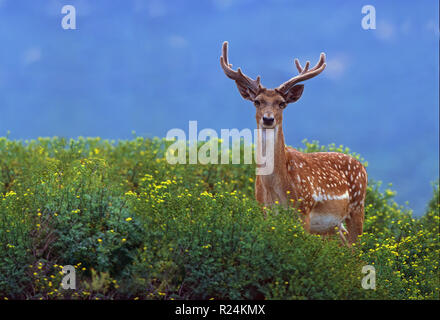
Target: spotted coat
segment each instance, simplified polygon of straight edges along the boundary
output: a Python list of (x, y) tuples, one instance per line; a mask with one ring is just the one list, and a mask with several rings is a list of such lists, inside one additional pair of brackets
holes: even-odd
[(299, 206), (304, 214), (308, 214), (313, 208), (317, 202), (336, 200), (343, 200), (347, 195), (348, 201), (348, 209), (351, 211), (357, 211), (363, 209), (365, 198), (367, 183), (367, 174), (364, 166), (356, 159), (346, 154), (330, 152), (303, 153), (291, 148), (286, 148), (287, 166), (291, 188), (291, 199), (300, 200)]
[[(333, 234), (338, 227), (341, 239), (345, 244), (347, 240), (344, 235), (348, 234), (348, 242), (353, 244), (362, 233), (364, 217), (364, 207), (368, 177), (365, 167), (356, 159), (346, 154), (330, 152), (303, 153), (286, 146), (283, 153), (276, 146), (275, 169), (271, 176), (257, 176), (256, 185), (256, 199), (267, 206), (278, 202), (287, 205), (293, 205), (299, 209), (303, 217), (305, 229), (310, 232), (324, 235)], [(279, 141), (283, 141), (282, 134)]]

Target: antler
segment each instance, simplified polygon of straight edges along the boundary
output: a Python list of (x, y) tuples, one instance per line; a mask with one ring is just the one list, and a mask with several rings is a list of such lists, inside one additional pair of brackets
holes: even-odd
[(247, 96), (251, 95), (256, 96), (258, 92), (261, 87), (260, 80), (260, 76), (258, 76), (256, 80), (254, 80), (244, 74), (239, 67), (236, 72), (231, 68), (233, 64), (229, 64), (228, 59), (228, 41), (224, 41), (222, 48), (222, 55), (220, 58), (220, 64), (226, 75), (226, 76), (235, 81), (242, 95)]
[(277, 90), (285, 94), (296, 84), (303, 81), (307, 80), (316, 76), (324, 70), (326, 66), (325, 59), (325, 53), (320, 53), (320, 59), (316, 65), (311, 69), (309, 70), (310, 61), (307, 61), (303, 69), (301, 65), (298, 60), (299, 59), (295, 59), (295, 64), (300, 74), (292, 78), (278, 87)]

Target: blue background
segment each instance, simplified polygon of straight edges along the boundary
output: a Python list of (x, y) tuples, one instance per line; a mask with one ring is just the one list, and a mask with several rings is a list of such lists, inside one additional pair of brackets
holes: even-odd
[[(230, 41), (230, 60), (234, 67), (241, 66), (250, 77), (262, 76), (262, 84), (274, 88), (297, 73), (292, 59), (318, 61), (320, 51), (326, 52), (328, 66), (320, 76), (305, 83), (304, 93), (300, 101), (289, 106), (284, 113), (284, 128), (287, 145), (299, 146), (304, 138), (345, 145), (362, 155), (369, 163), (368, 171), (371, 178), (393, 183), (400, 204), (406, 201), (419, 215), (432, 195), (431, 182), (438, 178), (438, 97), (438, 43), (439, 39), (438, 4), (436, 0), (412, 1), (377, 1), (205, 0), (201, 1), (153, 0), (148, 1), (112, 0), (25, 1), (21, 0), (0, 0), (0, 135), (6, 135), (8, 130), (12, 139), (28, 139), (40, 136), (98, 136), (115, 139), (131, 138), (133, 129), (138, 135), (164, 137), (170, 128), (181, 128), (188, 131), (188, 120), (198, 120), (199, 130), (203, 128), (255, 128), (254, 107), (241, 98), (233, 82), (225, 77), (219, 65), (221, 42)], [(67, 4), (75, 5), (77, 13), (77, 30), (63, 30), (61, 7)], [(376, 7), (377, 30), (363, 30), (361, 7), (370, 3)]]

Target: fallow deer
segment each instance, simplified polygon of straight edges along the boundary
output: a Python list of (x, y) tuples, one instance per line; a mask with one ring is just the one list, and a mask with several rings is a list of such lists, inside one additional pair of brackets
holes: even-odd
[[(267, 135), (263, 134), (263, 144), (274, 143), (273, 150), (274, 169), (271, 175), (257, 175), (255, 182), (255, 194), (257, 201), (264, 205), (271, 205), (278, 203), (286, 206), (295, 203), (302, 214), (305, 229), (311, 233), (325, 235), (333, 234), (338, 227), (342, 243), (347, 243), (344, 233), (348, 233), (348, 244), (354, 243), (363, 230), (364, 208), (367, 184), (367, 174), (363, 165), (356, 159), (343, 153), (329, 152), (303, 153), (285, 145), (282, 125), (283, 111), (288, 104), (297, 101), (303, 93), (304, 85), (299, 83), (312, 78), (321, 73), (326, 67), (325, 54), (321, 53), (319, 61), (313, 68), (309, 69), (310, 64), (308, 60), (303, 68), (296, 58), (294, 63), (300, 73), (275, 89), (267, 89), (260, 84), (260, 75), (255, 80), (245, 75), (239, 67), (235, 72), (228, 60), (228, 42), (224, 42), (220, 62), (221, 66), (227, 77), (235, 81), (241, 96), (245, 99), (253, 102), (256, 108), (256, 120), (259, 131), (273, 129), (274, 135), (274, 142), (264, 140)], [(343, 226), (344, 221), (348, 229)]]

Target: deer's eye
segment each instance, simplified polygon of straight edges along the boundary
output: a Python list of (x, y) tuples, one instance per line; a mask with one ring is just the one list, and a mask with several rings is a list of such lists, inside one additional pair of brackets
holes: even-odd
[(255, 99), (254, 104), (257, 108), (258, 107), (260, 106), (260, 101), (256, 100)]
[(283, 109), (287, 106), (286, 102), (281, 102), (279, 105), (280, 108)]

